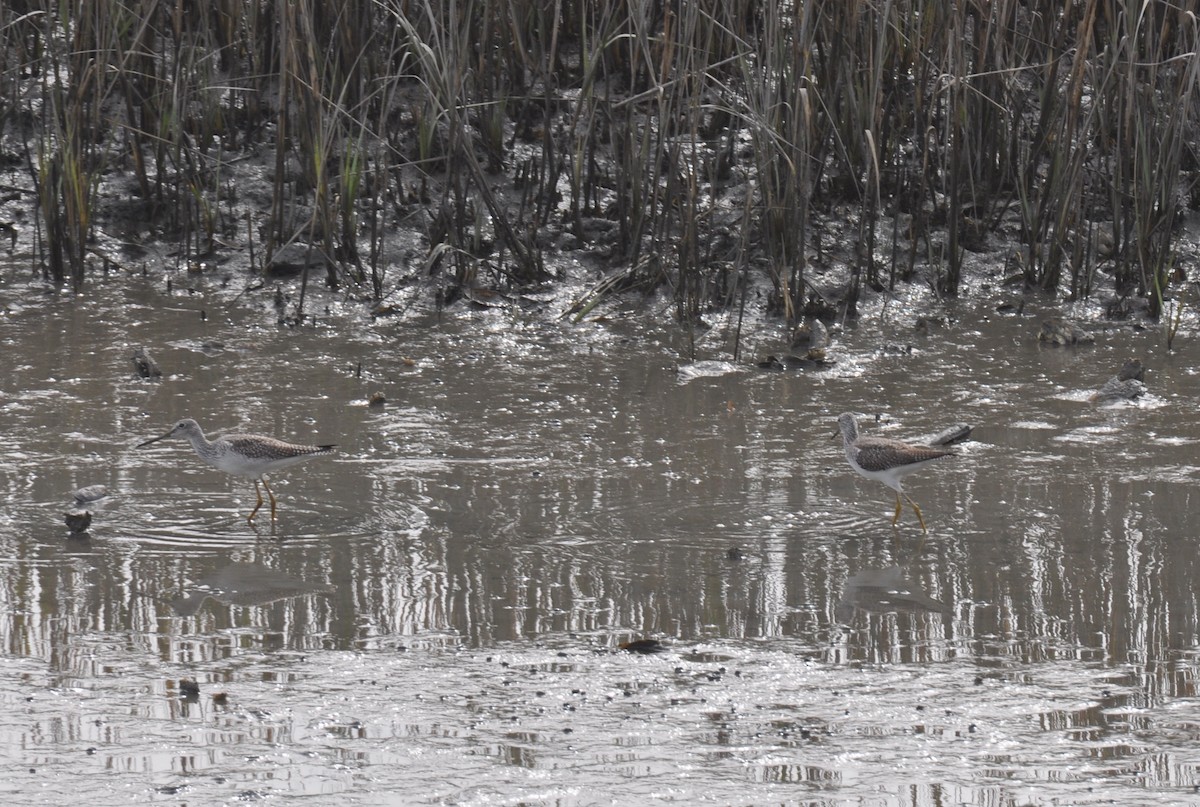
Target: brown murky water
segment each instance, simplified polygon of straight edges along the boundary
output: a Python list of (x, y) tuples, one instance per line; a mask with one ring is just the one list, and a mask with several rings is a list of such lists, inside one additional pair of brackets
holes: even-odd
[[(358, 307), (329, 299), (314, 328), (280, 328), (268, 298), (222, 289), (217, 279), (191, 278), (193, 293), (134, 283), (76, 300), (10, 282), (0, 285), (0, 490), (0, 791), (10, 803), (214, 803), (270, 797), (281, 803), (415, 804), (794, 803), (825, 805), (1188, 803), (1200, 783), (1200, 631), (1196, 591), (1197, 345), (1186, 333), (1168, 355), (1161, 333), (1114, 326), (1090, 348), (1039, 347), (1036, 315), (1006, 316), (966, 301), (949, 311), (954, 323), (926, 337), (886, 306), (837, 338), (829, 371), (773, 373), (687, 364), (682, 336), (618, 321), (573, 326), (542, 315), (490, 309), (437, 318), (365, 322)], [(202, 464), (182, 440), (133, 448), (188, 415), (210, 432), (251, 431), (339, 446), (338, 453), (275, 475), (280, 520), (246, 525), (254, 488)], [(840, 411), (861, 411), (865, 433), (915, 437), (963, 419), (976, 428), (957, 456), (907, 482), (930, 527), (923, 541), (911, 512), (893, 530), (891, 492), (852, 473), (831, 434)], [(1151, 394), (1135, 404), (1097, 407), (1086, 398), (1131, 355), (1146, 361)], [(71, 536), (63, 520), (75, 488), (107, 485), (86, 535)], [(145, 345), (166, 374), (160, 382), (135, 378), (130, 354)], [(646, 656), (617, 651), (620, 641), (660, 638), (666, 651)], [(750, 357), (779, 352), (780, 331), (746, 346)], [(727, 334), (723, 326), (699, 340), (711, 358)], [(383, 409), (365, 404), (376, 390), (388, 397)]]

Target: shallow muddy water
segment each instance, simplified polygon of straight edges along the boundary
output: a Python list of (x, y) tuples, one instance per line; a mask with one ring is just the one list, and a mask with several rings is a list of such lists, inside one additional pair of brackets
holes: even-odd
[[(9, 803), (200, 804), (271, 798), (275, 803), (588, 805), (657, 803), (941, 805), (1188, 803), (1200, 785), (1200, 661), (1193, 492), (1200, 477), (1197, 343), (1185, 333), (1168, 354), (1161, 331), (1110, 326), (1091, 347), (1048, 348), (1036, 340), (1043, 310), (1012, 317), (966, 300), (945, 311), (952, 323), (924, 336), (890, 304), (834, 338), (831, 369), (780, 373), (691, 362), (684, 335), (618, 319), (571, 326), (540, 311), (466, 310), (368, 322), (357, 305), (320, 299), (314, 326), (282, 328), (266, 293), (241, 295), (212, 278), (103, 284), (79, 300), (8, 280), (0, 285), (0, 491), (0, 790)], [(853, 474), (832, 434), (838, 413), (858, 411), (864, 433), (913, 438), (964, 420), (975, 428), (956, 456), (906, 481), (930, 528), (923, 538), (911, 510), (892, 528), (892, 492)], [(272, 476), (280, 514), (247, 524), (254, 486), (204, 465), (181, 439), (135, 448), (188, 416), (212, 434), (240, 430), (338, 446), (338, 452)], [(1130, 356), (1145, 361), (1150, 394), (1131, 404), (1096, 406), (1087, 397)], [(106, 485), (86, 534), (72, 535), (63, 521), (76, 488)], [(161, 365), (161, 381), (138, 379), (130, 355), (143, 345)], [(747, 358), (781, 353), (782, 328), (744, 344)], [(698, 359), (719, 359), (725, 325), (699, 338)], [(662, 652), (640, 656), (617, 646), (640, 637), (661, 640)]]

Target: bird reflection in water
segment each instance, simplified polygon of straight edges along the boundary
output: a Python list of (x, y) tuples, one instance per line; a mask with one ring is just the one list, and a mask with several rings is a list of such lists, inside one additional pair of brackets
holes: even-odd
[(860, 610), (874, 613), (897, 612), (920, 612), (949, 613), (950, 609), (943, 603), (926, 595), (915, 582), (906, 578), (900, 566), (892, 566), (881, 569), (868, 569), (860, 571), (848, 578), (836, 608), (836, 616), (840, 622), (849, 622), (855, 612)]
[(178, 616), (191, 616), (197, 612), (205, 600), (211, 598), (227, 605), (246, 606), (258, 606), (281, 600), (295, 598), (313, 594), (330, 595), (336, 589), (332, 585), (307, 582), (261, 565), (248, 563), (232, 563), (205, 577), (188, 587), (188, 593), (172, 601), (171, 606)]

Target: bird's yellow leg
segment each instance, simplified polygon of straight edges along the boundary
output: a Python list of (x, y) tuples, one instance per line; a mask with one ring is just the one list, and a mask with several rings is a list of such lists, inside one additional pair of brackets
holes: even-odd
[(927, 530), (920, 508), (913, 499), (905, 495), (917, 516), (923, 532), (927, 532)]
[(255, 507), (247, 518), (248, 523), (253, 523), (253, 519), (263, 503), (263, 501), (257, 478), (254, 483), (255, 483), (257, 502)]
[(897, 526), (902, 513), (902, 502), (900, 494), (898, 492), (896, 498), (896, 507), (893, 520), (893, 526)]
[(270, 498), (271, 508), (271, 515), (272, 521), (276, 521), (276, 500), (267, 482), (265, 474), (261, 479), (263, 485), (266, 489)]

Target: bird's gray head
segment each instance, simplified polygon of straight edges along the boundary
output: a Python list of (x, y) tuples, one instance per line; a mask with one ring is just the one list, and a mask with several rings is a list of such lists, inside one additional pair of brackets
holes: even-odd
[(852, 442), (857, 439), (858, 433), (857, 421), (854, 414), (848, 412), (840, 415), (838, 419), (838, 424), (840, 433), (847, 442)]
[(170, 431), (158, 437), (152, 438), (141, 443), (136, 447), (140, 448), (162, 440), (177, 436), (181, 436), (189, 440), (193, 440), (197, 436), (203, 437), (203, 434), (198, 424), (194, 419), (187, 418), (179, 421), (174, 425)]

